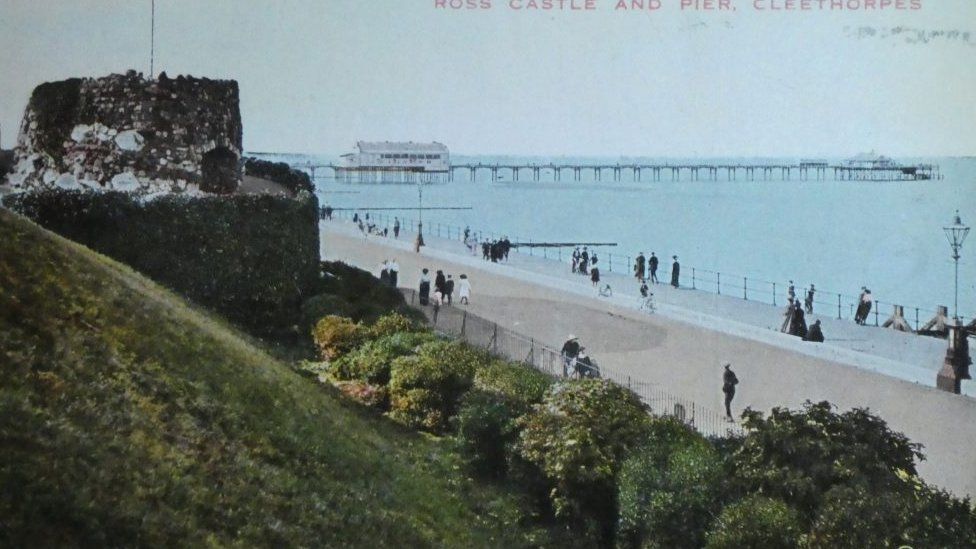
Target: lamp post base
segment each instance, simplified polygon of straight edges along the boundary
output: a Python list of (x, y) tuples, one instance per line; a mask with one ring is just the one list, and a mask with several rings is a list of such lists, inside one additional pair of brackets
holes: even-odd
[(961, 381), (971, 379), (969, 372), (970, 359), (968, 345), (967, 332), (958, 322), (954, 322), (948, 327), (948, 347), (943, 366), (937, 375), (936, 385), (938, 389), (957, 394), (961, 394)]

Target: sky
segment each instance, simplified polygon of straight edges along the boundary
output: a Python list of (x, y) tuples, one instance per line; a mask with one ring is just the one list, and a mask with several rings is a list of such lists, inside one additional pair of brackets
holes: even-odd
[[(661, 0), (660, 10), (615, 10), (616, 0), (590, 0), (596, 10), (572, 10), (588, 0), (561, 0), (566, 9), (529, 9), (529, 0), (475, 0), (492, 4), (489, 9), (440, 9), (433, 0), (156, 0), (155, 72), (235, 79), (240, 83), (245, 150), (334, 154), (350, 151), (357, 140), (441, 141), (454, 153), (559, 156), (679, 156), (844, 157), (871, 150), (897, 157), (976, 155), (976, 0), (897, 0), (917, 10), (864, 9), (865, 4), (895, 4), (895, 0), (842, 0), (862, 9), (772, 10), (792, 0), (729, 0), (735, 11), (681, 9), (681, 0)], [(136, 70), (149, 73), (151, 0), (0, 0), (0, 147), (11, 148), (32, 88), (45, 81)], [(801, 0), (812, 7), (830, 0)]]

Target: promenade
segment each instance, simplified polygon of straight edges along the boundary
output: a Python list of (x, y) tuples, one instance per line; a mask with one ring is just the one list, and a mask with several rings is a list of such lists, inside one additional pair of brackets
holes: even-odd
[[(507, 264), (492, 264), (470, 254), (460, 242), (426, 236), (427, 244), (418, 255), (412, 248), (414, 233), (403, 232), (398, 239), (371, 236), (366, 239), (351, 222), (336, 220), (321, 222), (323, 259), (341, 260), (378, 274), (382, 260), (396, 258), (400, 265), (400, 286), (414, 288), (422, 268), (470, 277), (472, 286), (471, 312), (553, 347), (558, 347), (570, 332), (576, 334), (601, 366), (656, 385), (673, 394), (717, 412), (722, 410), (721, 365), (730, 361), (741, 382), (733, 405), (736, 415), (747, 406), (767, 412), (773, 406), (800, 407), (805, 400), (828, 400), (842, 409), (865, 406), (882, 417), (896, 430), (923, 444), (928, 459), (918, 466), (925, 479), (960, 495), (976, 494), (976, 476), (971, 457), (976, 449), (976, 399), (934, 390), (934, 380), (944, 352), (946, 342), (812, 315), (821, 319), (828, 342), (815, 345), (778, 332), (782, 309), (736, 298), (654, 285), (659, 312), (651, 315), (638, 311), (637, 288), (633, 278), (617, 274), (602, 277), (615, 288), (613, 298), (600, 298), (588, 280), (569, 272), (569, 264), (513, 253)], [(964, 382), (964, 390), (973, 394), (973, 382)]]

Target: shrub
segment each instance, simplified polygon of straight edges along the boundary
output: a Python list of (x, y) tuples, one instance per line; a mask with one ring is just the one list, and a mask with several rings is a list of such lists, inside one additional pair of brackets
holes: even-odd
[(349, 318), (368, 323), (373, 322), (390, 312), (395, 311), (408, 318), (416, 321), (422, 325), (426, 320), (421, 312), (406, 305), (403, 295), (397, 290), (381, 282), (369, 272), (338, 262), (325, 261), (320, 263), (321, 277), (316, 291), (336, 296), (348, 304)]
[(302, 171), (291, 168), (287, 163), (279, 162), (278, 163), (262, 160), (249, 156), (245, 161), (244, 166), (246, 174), (275, 182), (286, 188), (294, 194), (304, 191), (312, 194), (315, 190), (314, 185), (309, 175)]
[(405, 333), (401, 332), (369, 341), (347, 354), (336, 360), (332, 370), (335, 377), (340, 380), (357, 380), (376, 385), (386, 386), (389, 382), (392, 363), (396, 358), (413, 354), (420, 345), (433, 341), (437, 338), (432, 333), (426, 332)]
[(553, 485), (551, 496), (556, 516), (572, 519), (586, 530), (599, 530), (604, 541), (612, 538), (613, 526), (616, 520), (615, 478), (625, 453), (644, 437), (651, 422), (646, 407), (635, 394), (606, 380), (582, 380), (554, 385), (546, 394), (542, 402), (524, 419), (518, 452), (529, 462), (537, 465)]
[(745, 498), (725, 508), (717, 518), (714, 527), (707, 535), (705, 547), (711, 549), (770, 548), (788, 548), (797, 547), (800, 543), (802, 531), (797, 513), (782, 501), (754, 495)]
[(515, 412), (521, 414), (528, 412), (531, 406), (541, 402), (546, 392), (555, 383), (552, 378), (539, 371), (521, 364), (498, 360), (492, 360), (487, 367), (480, 368), (476, 373), (474, 382), (476, 387), (481, 390), (502, 395), (508, 400), (509, 404), (516, 407)]
[(508, 463), (513, 452), (513, 446), (518, 438), (518, 431), (517, 421), (519, 417), (510, 399), (500, 394), (478, 390), (472, 390), (464, 396), (455, 421), (456, 427), (456, 437), (460, 452), (474, 472), (483, 476), (499, 478), (504, 477), (508, 469)]
[(909, 547), (976, 547), (976, 513), (967, 500), (959, 500), (940, 490), (935, 490), (921, 483), (915, 484), (906, 482), (903, 489), (873, 492), (862, 486), (837, 486), (826, 493), (818, 515), (812, 527), (808, 545), (812, 548)]
[(397, 358), (392, 365), (390, 387), (390, 414), (392, 418), (409, 426), (441, 434), (447, 430), (449, 419), (455, 415), (461, 398), (471, 387), (476, 369), (487, 361), (487, 355), (458, 342), (436, 341), (421, 346), (417, 355)]
[(413, 320), (395, 311), (383, 315), (374, 322), (370, 328), (370, 334), (374, 337), (381, 337), (393, 335), (399, 333), (406, 333), (426, 331), (426, 328)]
[(761, 492), (781, 499), (800, 511), (805, 525), (809, 525), (816, 513), (824, 493), (838, 485), (863, 485), (871, 490), (885, 490), (902, 483), (900, 476), (916, 477), (915, 460), (922, 457), (918, 444), (912, 443), (902, 434), (891, 431), (883, 420), (860, 408), (838, 415), (826, 401), (814, 404), (808, 402), (800, 412), (774, 407), (768, 418), (753, 410), (744, 411), (744, 425), (748, 433), (732, 459), (741, 489), (746, 492)]
[(303, 330), (310, 331), (316, 324), (320, 320), (327, 315), (331, 315), (349, 318), (353, 318), (354, 306), (344, 299), (335, 295), (326, 293), (320, 293), (304, 301), (301, 310), (301, 326)]
[(367, 406), (381, 410), (386, 408), (388, 401), (388, 392), (386, 387), (379, 386), (359, 381), (340, 381), (335, 384), (342, 394)]
[(313, 330), (312, 336), (322, 358), (326, 360), (334, 360), (348, 353), (361, 344), (366, 334), (366, 330), (362, 325), (347, 318), (329, 315), (317, 322)]
[(653, 420), (648, 437), (630, 452), (621, 469), (618, 480), (618, 497), (620, 512), (617, 535), (618, 546), (627, 547), (668, 547), (681, 546), (700, 547), (704, 542), (704, 535), (717, 509), (721, 489), (722, 461), (716, 449), (700, 435), (676, 419), (661, 418)]

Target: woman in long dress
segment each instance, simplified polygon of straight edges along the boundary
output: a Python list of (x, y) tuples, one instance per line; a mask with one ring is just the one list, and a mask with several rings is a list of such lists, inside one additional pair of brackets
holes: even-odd
[(430, 278), (428, 274), (429, 272), (427, 268), (423, 268), (419, 283), (419, 301), (420, 305), (427, 305), (429, 300), (430, 290)]
[(469, 304), (469, 300), (471, 287), (470, 281), (468, 279), (466, 274), (461, 274), (459, 284), (459, 295), (460, 303), (465, 304)]
[(676, 288), (680, 287), (679, 286), (680, 264), (679, 264), (677, 256), (673, 256), (673, 262), (671, 274), (671, 285)]

